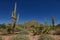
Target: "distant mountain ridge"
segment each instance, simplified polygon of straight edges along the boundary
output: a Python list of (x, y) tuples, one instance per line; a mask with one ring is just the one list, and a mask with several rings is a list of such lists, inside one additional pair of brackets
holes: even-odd
[(32, 20), (34, 21), (27, 22), (22, 25), (27, 26), (32, 26), (32, 25), (36, 27), (39, 27), (43, 25), (37, 22), (38, 21)]

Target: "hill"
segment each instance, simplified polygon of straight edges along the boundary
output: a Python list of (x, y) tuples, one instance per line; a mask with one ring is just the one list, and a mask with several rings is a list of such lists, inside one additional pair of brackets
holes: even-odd
[(34, 21), (27, 22), (22, 25), (27, 27), (30, 26), (28, 27), (34, 26), (35, 27), (39, 27), (44, 26), (42, 24), (38, 23), (39, 22), (32, 20)]

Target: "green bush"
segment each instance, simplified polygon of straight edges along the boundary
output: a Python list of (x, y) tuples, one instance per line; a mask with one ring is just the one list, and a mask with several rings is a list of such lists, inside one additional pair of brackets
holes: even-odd
[(60, 35), (60, 29), (56, 29), (56, 35)]
[(15, 27), (15, 31), (17, 32), (21, 31), (21, 28), (17, 27)]
[(46, 35), (44, 35), (44, 34), (40, 36), (39, 40), (53, 40), (50, 36)]
[(19, 34), (15, 37), (14, 35), (11, 39), (12, 40), (29, 40), (27, 35), (21, 35)]

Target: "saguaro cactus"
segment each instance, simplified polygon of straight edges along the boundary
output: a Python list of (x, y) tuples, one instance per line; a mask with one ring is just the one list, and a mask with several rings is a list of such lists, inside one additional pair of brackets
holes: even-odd
[(54, 16), (52, 16), (52, 25), (54, 28), (55, 24), (54, 26), (55, 23)]
[(16, 16), (16, 4), (15, 2), (14, 12), (13, 10), (12, 17), (12, 32), (14, 32), (14, 27), (15, 29), (17, 19)]

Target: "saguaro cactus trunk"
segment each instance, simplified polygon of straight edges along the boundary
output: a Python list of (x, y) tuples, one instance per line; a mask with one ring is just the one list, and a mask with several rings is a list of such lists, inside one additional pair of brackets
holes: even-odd
[(16, 25), (16, 23), (13, 23), (12, 30), (13, 34), (14, 33), (14, 29)]
[(16, 4), (15, 2), (14, 12), (13, 10), (12, 17), (12, 31), (14, 34), (14, 29), (16, 25), (17, 18), (16, 17)]
[(54, 20), (54, 16), (52, 16), (52, 24), (53, 28), (55, 25), (53, 24), (55, 24)]

